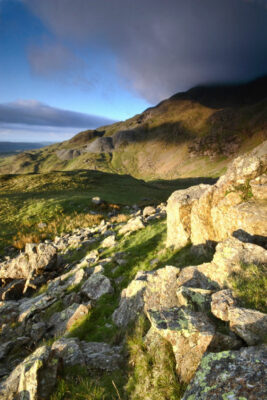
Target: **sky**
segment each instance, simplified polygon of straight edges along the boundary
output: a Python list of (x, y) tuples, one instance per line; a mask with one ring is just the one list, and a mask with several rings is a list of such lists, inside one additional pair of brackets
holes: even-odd
[(0, 0), (0, 141), (62, 141), (85, 129), (92, 129), (120, 120), (124, 120), (174, 94), (200, 84), (226, 83), (248, 81), (267, 73), (267, 0)]

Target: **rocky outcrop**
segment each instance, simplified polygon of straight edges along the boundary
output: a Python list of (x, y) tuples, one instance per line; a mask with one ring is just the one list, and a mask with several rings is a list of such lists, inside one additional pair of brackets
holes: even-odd
[(113, 151), (114, 149), (112, 137), (102, 137), (95, 139), (93, 142), (86, 146), (85, 151), (85, 152), (90, 153), (108, 153)]
[(25, 251), (16, 257), (9, 261), (6, 261), (0, 264), (0, 279), (22, 279), (29, 280), (29, 277), (32, 277), (36, 271), (39, 271), (45, 269), (47, 270), (55, 268), (57, 264), (57, 251), (56, 247), (51, 244), (40, 243), (39, 245), (33, 244), (26, 244)]
[(243, 348), (237, 351), (227, 351), (219, 353), (210, 353), (204, 356), (192, 382), (189, 385), (183, 397), (183, 400), (214, 400), (223, 399), (227, 400), (238, 399), (248, 399), (252, 400), (265, 399), (267, 395), (266, 380), (267, 370), (266, 366), (267, 358), (267, 347), (266, 346)]
[(207, 185), (202, 184), (194, 186), (184, 190), (180, 190), (173, 193), (168, 200), (167, 209), (167, 230), (168, 228), (167, 246), (173, 246), (179, 248), (186, 246), (190, 241), (192, 232), (191, 231), (191, 213), (193, 205), (210, 186), (211, 185)]
[(189, 243), (196, 245), (206, 244), (212, 241), (218, 242), (224, 240), (233, 234), (243, 240), (266, 245), (264, 238), (267, 234), (267, 226), (263, 222), (266, 217), (267, 208), (265, 200), (266, 196), (266, 183), (264, 177), (267, 167), (267, 141), (250, 153), (235, 159), (228, 169), (225, 175), (221, 177), (215, 185), (209, 187), (201, 185), (184, 190), (174, 192), (168, 201), (167, 213), (168, 225), (167, 245), (179, 248)]

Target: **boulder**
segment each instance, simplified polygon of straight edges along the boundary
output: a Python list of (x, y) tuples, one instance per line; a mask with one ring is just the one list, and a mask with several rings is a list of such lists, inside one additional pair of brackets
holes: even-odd
[(85, 359), (86, 365), (88, 369), (97, 370), (107, 371), (109, 372), (114, 370), (119, 369), (122, 361), (122, 348), (118, 346), (113, 347), (106, 343), (98, 342), (86, 342), (82, 341), (81, 346), (82, 352)]
[(191, 242), (197, 246), (209, 243), (222, 241), (230, 237), (238, 231), (243, 231), (250, 235), (255, 241), (259, 238), (267, 236), (267, 229), (264, 220), (266, 215), (267, 209), (266, 201), (264, 201), (266, 195), (265, 191), (266, 181), (265, 175), (267, 167), (267, 140), (250, 153), (241, 156), (235, 159), (229, 167), (225, 175), (220, 178), (214, 186), (204, 185), (194, 186), (188, 189), (174, 192), (168, 200), (167, 213), (167, 245), (179, 248)]
[(43, 294), (39, 295), (39, 296), (31, 298), (26, 298), (21, 301), (18, 308), (19, 313), (18, 320), (20, 322), (21, 322), (35, 314), (47, 308), (51, 305), (56, 301), (56, 298)]
[(143, 220), (141, 216), (136, 217), (132, 218), (127, 222), (127, 223), (120, 228), (119, 233), (121, 235), (137, 231), (137, 230), (144, 229), (145, 227)]
[(228, 313), (229, 317), (230, 329), (232, 330), (239, 336), (249, 345), (254, 345), (262, 343), (266, 341), (267, 323), (267, 315), (258, 311), (243, 308), (235, 307), (231, 307)]
[(36, 271), (55, 268), (57, 265), (57, 252), (56, 248), (51, 244), (40, 243), (39, 245), (33, 244), (26, 244), (25, 248), (25, 252), (20, 254), (16, 257), (9, 261), (6, 261), (0, 264), (0, 279), (22, 279), (29, 280)]
[(177, 297), (177, 305), (181, 307), (183, 306), (191, 309), (195, 311), (201, 311), (206, 312), (206, 313), (210, 311), (210, 303), (212, 291), (210, 290), (198, 288), (194, 288), (183, 286), (182, 286), (178, 288), (176, 293)]
[(114, 247), (116, 244), (116, 237), (113, 233), (113, 235), (111, 235), (105, 238), (101, 243), (101, 247), (106, 248)]
[(85, 360), (83, 352), (80, 347), (80, 341), (76, 338), (68, 338), (62, 337), (53, 343), (52, 348), (52, 350), (56, 358), (62, 360), (64, 366), (85, 365)]
[(144, 294), (147, 283), (147, 273), (138, 272), (133, 281), (129, 284), (127, 288), (122, 291), (119, 306), (114, 312), (112, 316), (113, 321), (117, 326), (121, 327), (125, 327), (131, 322), (135, 320), (139, 314), (143, 311), (144, 307)]
[(230, 289), (226, 290), (224, 290), (217, 292), (212, 295), (211, 308), (211, 310), (214, 316), (224, 321), (229, 321), (229, 309), (234, 306), (235, 306), (236, 302), (234, 298)]
[(181, 248), (185, 246), (190, 243), (191, 237), (191, 210), (193, 205), (208, 188), (210, 188), (210, 185), (199, 184), (199, 185), (188, 188), (189, 189), (175, 191), (168, 200), (167, 207), (167, 247), (173, 246), (176, 248)]
[(0, 398), (4, 400), (24, 399), (31, 400), (38, 400), (41, 398), (48, 398), (55, 386), (58, 366), (58, 360), (50, 357), (50, 348), (43, 346), (39, 348), (16, 367), (12, 372), (0, 385)]
[(143, 216), (146, 217), (151, 216), (156, 213), (156, 211), (155, 207), (149, 206), (148, 206), (144, 208), (143, 212)]
[(181, 308), (176, 307), (159, 311), (148, 311), (147, 314), (154, 329), (165, 339), (171, 343), (176, 361), (176, 367), (178, 375), (183, 382), (188, 383), (193, 376), (200, 362), (203, 355), (207, 349), (213, 338), (215, 333), (215, 329), (206, 315), (202, 313), (192, 311), (187, 308), (179, 307)]
[(106, 277), (100, 273), (96, 273), (98, 274), (93, 274), (86, 280), (81, 289), (81, 293), (91, 300), (97, 300), (102, 296), (109, 293), (113, 293), (113, 289), (110, 280)]
[(70, 330), (75, 323), (85, 317), (88, 313), (88, 309), (85, 305), (81, 304), (76, 304), (74, 303), (64, 310), (60, 312), (55, 313), (49, 320), (48, 325), (51, 334), (55, 336), (64, 334)]
[(232, 400), (237, 399), (241, 400), (246, 399), (255, 400), (267, 398), (267, 389), (266, 385), (267, 373), (267, 346), (263, 346), (243, 348), (237, 351), (226, 351), (218, 353), (209, 353), (204, 356), (194, 378), (190, 383), (184, 395), (182, 400), (219, 400), (217, 399)]
[(157, 311), (168, 308), (174, 307), (178, 305), (178, 301), (176, 293), (177, 285), (176, 281), (180, 271), (180, 269), (173, 266), (164, 266), (166, 267), (157, 270), (147, 275), (147, 282), (146, 289), (144, 293), (145, 310), (157, 310)]

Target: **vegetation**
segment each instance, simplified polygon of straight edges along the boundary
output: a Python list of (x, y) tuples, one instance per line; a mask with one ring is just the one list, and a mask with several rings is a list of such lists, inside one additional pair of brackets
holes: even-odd
[[(19, 249), (23, 248), (27, 242), (36, 242), (54, 237), (64, 232), (69, 232), (77, 228), (95, 225), (109, 212), (114, 210), (121, 211), (120, 215), (112, 219), (125, 220), (127, 211), (123, 206), (136, 203), (140, 205), (158, 203), (166, 200), (175, 189), (187, 187), (195, 183), (206, 180), (200, 180), (188, 179), (172, 181), (157, 181), (149, 183), (127, 176), (110, 174), (97, 171), (72, 171), (70, 172), (56, 172), (44, 174), (0, 175), (0, 252), (7, 246), (12, 245)], [(107, 202), (100, 207), (94, 206), (90, 199), (95, 196), (99, 196)]]
[(241, 300), (243, 307), (255, 309), (262, 312), (267, 313), (267, 301), (266, 297), (267, 287), (267, 269), (266, 265), (246, 264), (242, 264), (240, 272), (236, 272), (236, 273), (232, 275), (232, 284), (234, 291), (235, 295)]

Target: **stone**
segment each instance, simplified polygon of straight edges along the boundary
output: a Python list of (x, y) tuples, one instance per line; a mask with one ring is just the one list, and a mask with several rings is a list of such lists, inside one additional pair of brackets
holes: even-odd
[(122, 291), (119, 306), (112, 315), (112, 319), (115, 324), (120, 327), (126, 327), (129, 323), (134, 321), (137, 317), (144, 309), (144, 293), (147, 283), (147, 273), (142, 272), (138, 272), (134, 279), (130, 283), (127, 288)]
[(229, 166), (225, 175), (220, 178), (215, 185), (201, 185), (174, 192), (170, 197), (168, 201), (167, 212), (167, 245), (179, 248), (191, 243), (196, 246), (209, 244), (211, 242), (217, 242), (225, 240), (233, 235), (238, 231), (244, 231), (252, 237), (267, 237), (267, 227), (264, 222), (266, 217), (267, 205), (265, 200), (266, 192), (267, 148), (267, 140), (251, 152), (236, 158)]
[(93, 300), (97, 300), (102, 296), (109, 293), (113, 293), (113, 289), (110, 280), (106, 277), (100, 273), (96, 273), (98, 274), (93, 274), (86, 280), (81, 289), (81, 293), (87, 297), (89, 299)]
[(252, 400), (264, 399), (267, 398), (267, 389), (266, 385), (267, 373), (267, 347), (265, 346), (242, 348), (237, 351), (225, 351), (218, 353), (209, 353), (204, 356), (194, 378), (190, 383), (182, 399), (183, 400), (216, 400), (220, 399), (227, 400), (235, 400), (233, 399), (243, 400), (247, 399)]
[(58, 366), (58, 362), (57, 359), (49, 359), (50, 355), (50, 350), (46, 345), (39, 348), (16, 367), (9, 376), (0, 383), (0, 398), (7, 400), (22, 399), (33, 400), (38, 400), (41, 398), (48, 398), (55, 386)]
[(229, 309), (228, 316), (229, 314), (230, 329), (232, 330), (239, 336), (249, 345), (254, 345), (262, 343), (266, 341), (267, 323), (267, 315), (258, 311), (242, 308), (237, 307), (233, 307)]
[(132, 218), (127, 222), (127, 223), (120, 228), (119, 233), (121, 235), (137, 231), (137, 230), (144, 229), (145, 227), (143, 220), (141, 216), (136, 217)]
[(50, 332), (53, 336), (62, 335), (69, 331), (75, 323), (85, 317), (88, 313), (88, 309), (85, 305), (81, 304), (76, 304), (74, 303), (64, 310), (60, 312), (55, 313), (49, 320), (48, 325)]
[(78, 339), (74, 338), (68, 338), (62, 337), (53, 343), (52, 347), (52, 351), (53, 351), (55, 356), (63, 361), (63, 365), (69, 367), (67, 366), (81, 365), (85, 365), (85, 360), (83, 352), (80, 347), (80, 342)]
[(33, 298), (27, 298), (23, 299), (18, 308), (19, 312), (18, 321), (21, 322), (28, 318), (32, 316), (36, 313), (41, 311), (47, 308), (51, 305), (56, 301), (56, 298), (49, 296), (45, 294), (42, 294), (38, 296)]
[(113, 233), (113, 235), (110, 235), (105, 238), (101, 243), (101, 247), (106, 248), (114, 247), (116, 244), (116, 237)]
[(49, 281), (48, 287), (46, 293), (52, 296), (58, 296), (64, 293), (69, 289), (78, 285), (79, 285), (86, 276), (85, 270), (78, 265), (77, 266), (68, 272), (62, 275), (61, 275), (50, 282)]
[(19, 306), (19, 302), (15, 301), (0, 301), (0, 327), (7, 323), (13, 322), (17, 319), (19, 312), (18, 308)]
[(148, 206), (144, 208), (143, 212), (143, 216), (146, 217), (150, 216), (156, 213), (156, 211), (155, 207), (149, 206)]
[(122, 360), (121, 351), (122, 353), (122, 348), (118, 346), (113, 347), (106, 343), (96, 342), (86, 342), (82, 341), (81, 346), (82, 352), (85, 359), (87, 368), (93, 370), (100, 370), (109, 372), (120, 368)]
[(0, 279), (24, 279), (26, 280), (39, 270), (56, 268), (57, 264), (57, 251), (56, 247), (50, 244), (41, 243), (37, 245), (35, 244), (26, 244), (25, 248), (25, 252), (20, 254), (16, 257), (11, 260), (6, 261), (0, 264)]
[(193, 186), (187, 189), (175, 191), (168, 200), (167, 207), (167, 247), (181, 248), (185, 246), (190, 243), (191, 239), (191, 210), (193, 205), (200, 197), (206, 190), (210, 188), (210, 185), (199, 184), (201, 185)]
[(176, 281), (180, 271), (180, 269), (173, 266), (164, 266), (166, 267), (157, 270), (147, 275), (147, 282), (146, 289), (144, 295), (145, 310), (162, 310), (162, 309), (174, 307), (178, 305), (178, 301), (176, 293), (177, 287)]
[(34, 323), (32, 326), (30, 335), (31, 335), (32, 340), (36, 343), (40, 341), (44, 336), (46, 332), (47, 328), (46, 324), (44, 322), (40, 321), (41, 322)]
[(92, 203), (96, 205), (100, 205), (102, 203), (102, 199), (100, 197), (96, 196), (94, 197), (93, 197), (91, 201), (92, 201)]
[(177, 373), (182, 382), (188, 383), (192, 378), (200, 362), (202, 357), (207, 349), (213, 338), (215, 333), (215, 329), (205, 314), (191, 311), (187, 308), (179, 307), (181, 308), (176, 307), (159, 311), (148, 311), (147, 315), (154, 329), (165, 339), (171, 343), (176, 361), (176, 367)]
[(213, 315), (220, 319), (224, 321), (229, 321), (229, 309), (234, 306), (236, 305), (236, 301), (234, 298), (230, 289), (226, 289), (228, 290), (224, 290), (217, 292), (212, 295), (211, 308)]

